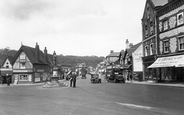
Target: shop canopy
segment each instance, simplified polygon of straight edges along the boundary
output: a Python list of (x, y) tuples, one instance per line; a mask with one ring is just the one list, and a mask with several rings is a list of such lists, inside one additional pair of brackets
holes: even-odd
[(147, 67), (149, 68), (154, 68), (169, 67), (184, 67), (184, 55), (177, 55), (179, 56), (175, 56), (163, 57), (159, 58), (151, 65)]

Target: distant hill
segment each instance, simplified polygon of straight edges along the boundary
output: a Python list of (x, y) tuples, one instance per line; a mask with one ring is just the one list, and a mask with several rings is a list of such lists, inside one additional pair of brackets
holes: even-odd
[[(76, 66), (78, 62), (79, 63), (86, 63), (87, 67), (88, 66), (96, 67), (96, 65), (104, 60), (104, 57), (92, 56), (71, 56), (73, 55), (64, 56), (61, 54), (62, 55), (58, 55), (58, 62), (63, 65), (67, 65)], [(0, 49), (0, 65), (1, 65), (6, 57), (6, 55), (14, 56), (17, 52), (16, 50), (11, 50), (7, 47), (8, 48)]]
[(104, 57), (90, 56), (74, 56), (70, 55), (72, 56), (67, 56), (59, 55), (58, 58), (58, 60), (60, 63), (66, 65), (64, 64), (69, 65), (76, 66), (78, 62), (79, 63), (86, 63), (87, 67), (88, 66), (96, 67), (97, 65), (98, 64), (104, 60)]

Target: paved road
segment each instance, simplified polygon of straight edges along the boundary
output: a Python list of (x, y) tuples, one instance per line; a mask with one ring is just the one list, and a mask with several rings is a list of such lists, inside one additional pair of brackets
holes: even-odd
[(24, 86), (20, 86), (0, 87), (0, 115), (62, 115), (183, 115), (184, 109), (183, 102), (184, 104), (184, 93), (183, 88), (166, 87), (159, 86), (137, 85), (136, 84), (110, 83), (104, 81), (100, 84), (94, 84), (90, 83), (89, 76), (88, 79), (78, 79), (76, 88), (65, 87), (59, 88), (42, 88), (42, 85)]

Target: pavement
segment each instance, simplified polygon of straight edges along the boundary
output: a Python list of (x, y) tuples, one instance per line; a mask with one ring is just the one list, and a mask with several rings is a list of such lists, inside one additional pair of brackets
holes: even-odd
[(177, 87), (184, 88), (184, 83), (173, 83), (165, 82), (161, 83), (154, 81), (150, 81), (152, 80), (148, 81), (126, 81), (126, 83), (133, 84), (145, 85), (149, 85), (162, 86), (175, 87)]
[[(131, 84), (144, 85), (149, 85), (158, 86), (162, 86), (175, 87), (184, 88), (184, 83), (171, 83), (167, 82), (161, 83), (153, 81), (149, 80), (151, 81), (136, 81), (132, 80), (134, 81), (126, 81), (125, 83)], [(44, 85), (44, 81), (43, 83), (39, 83), (27, 84), (10, 84), (10, 86), (24, 86), (39, 85)], [(67, 80), (63, 79), (64, 80), (59, 80), (59, 82), (67, 82)], [(1, 87), (9, 87), (5, 84), (1, 85), (0, 86)], [(105, 81), (107, 80), (104, 80), (101, 82)]]

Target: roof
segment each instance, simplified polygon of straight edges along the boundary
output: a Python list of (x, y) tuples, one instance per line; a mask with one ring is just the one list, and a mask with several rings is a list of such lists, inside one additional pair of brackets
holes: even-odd
[(143, 43), (141, 42), (140, 42), (136, 44), (131, 47), (132, 48), (126, 49), (125, 53), (126, 51), (130, 57), (131, 55), (132, 57), (132, 53)]
[(121, 52), (112, 52), (114, 53), (110, 53), (107, 57), (119, 57), (120, 53)]
[(35, 55), (36, 49), (28, 46), (22, 45), (18, 52), (17, 53), (13, 61), (14, 62), (15, 62), (17, 58), (23, 50), (23, 52), (24, 52), (31, 62), (33, 64), (52, 64), (53, 63), (53, 59), (51, 54), (48, 54), (48, 60), (46, 61), (44, 57), (44, 53), (40, 50), (39, 51), (39, 59), (36, 58), (36, 53)]
[(168, 0), (152, 0), (152, 1), (156, 8), (156, 6), (162, 6), (168, 3)]

